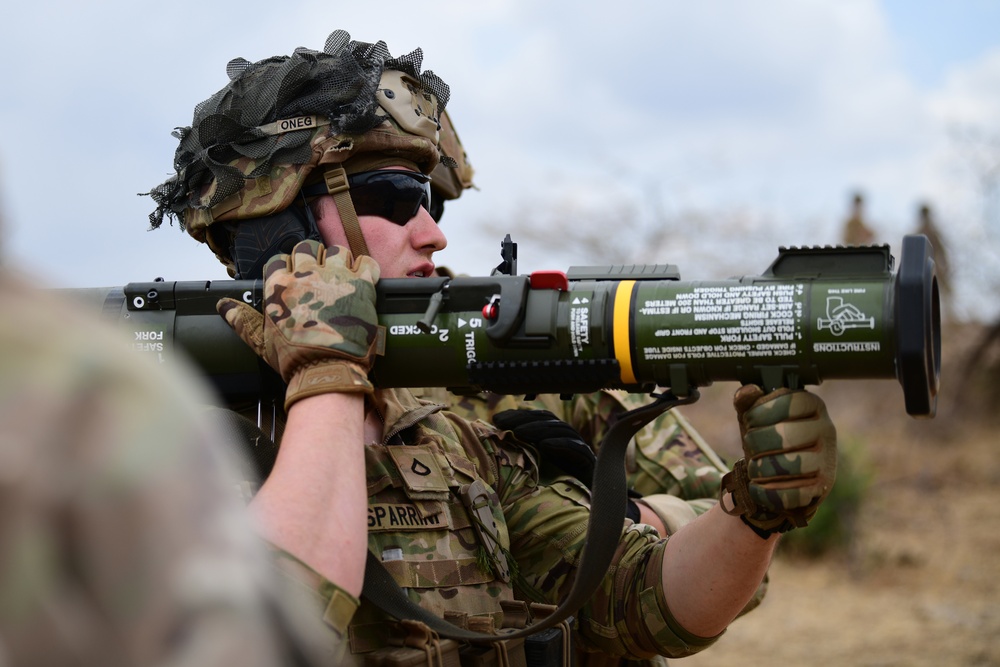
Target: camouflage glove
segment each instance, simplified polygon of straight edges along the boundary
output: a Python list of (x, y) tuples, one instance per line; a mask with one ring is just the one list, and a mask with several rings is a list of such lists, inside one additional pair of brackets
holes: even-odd
[(740, 423), (744, 456), (723, 479), (722, 495), (732, 491), (735, 508), (729, 514), (738, 515), (762, 537), (807, 525), (822, 501), (829, 493), (834, 483), (837, 457), (835, 429), (820, 398), (803, 390), (780, 389), (767, 395), (757, 385), (745, 385), (736, 392), (734, 403)]
[(379, 277), (379, 266), (369, 257), (363, 256), (355, 260), (349, 250), (335, 245), (328, 250), (317, 241), (304, 241), (295, 245), (290, 254), (280, 254), (269, 260), (264, 267), (264, 314), (246, 304), (230, 298), (220, 299), (216, 309), (240, 337), (260, 356), (277, 371), (288, 385), (285, 402), (286, 411), (296, 400), (319, 394), (333, 392), (373, 392), (373, 386), (367, 377), (376, 351), (376, 343), (381, 340), (375, 306), (375, 284)]

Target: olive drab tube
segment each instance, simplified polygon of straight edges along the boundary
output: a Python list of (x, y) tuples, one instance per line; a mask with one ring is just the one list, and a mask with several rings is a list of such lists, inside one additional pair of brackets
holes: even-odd
[[(683, 282), (673, 266), (571, 268), (568, 273), (542, 272), (529, 276), (443, 279), (437, 282), (387, 281), (380, 293), (380, 321), (387, 326), (386, 356), (375, 361), (374, 379), (381, 386), (445, 386), (456, 390), (479, 389), (511, 394), (590, 392), (606, 386), (646, 392), (660, 385), (684, 396), (688, 389), (718, 381), (757, 383), (769, 389), (785, 386), (794, 388), (831, 379), (899, 379), (903, 386), (908, 414), (932, 416), (936, 402), (940, 357), (939, 299), (929, 243), (922, 235), (904, 239), (902, 270), (894, 274), (888, 246), (784, 249), (763, 275), (715, 281)], [(442, 302), (428, 318), (423, 316), (433, 295)]]
[[(922, 234), (904, 237), (898, 272), (888, 246), (784, 248), (762, 275), (707, 281), (683, 281), (673, 265), (587, 267), (525, 275), (381, 280), (377, 285), (379, 322), (386, 328), (385, 355), (377, 358), (371, 375), (377, 387), (447, 387), (457, 392), (490, 391), (507, 394), (582, 393), (609, 387), (645, 392), (666, 386), (679, 396), (693, 388), (724, 380), (795, 388), (834, 379), (898, 379), (909, 415), (934, 416), (940, 372), (940, 305), (931, 245)], [(214, 311), (220, 297), (233, 295), (259, 307), (262, 287), (259, 281), (131, 283), (121, 290), (77, 290), (102, 303), (103, 310), (130, 330), (133, 348), (169, 362), (183, 348), (230, 404), (283, 389), (273, 373), (249, 351)]]

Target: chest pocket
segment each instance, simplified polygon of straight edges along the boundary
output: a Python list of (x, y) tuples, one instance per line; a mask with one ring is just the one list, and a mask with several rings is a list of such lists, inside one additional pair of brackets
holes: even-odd
[[(505, 626), (503, 604), (513, 602), (513, 587), (501, 577), (510, 577), (509, 535), (497, 495), (477, 474), (475, 466), (459, 447), (428, 438), (413, 438), (419, 445), (367, 445), (366, 468), (368, 487), (368, 539), (370, 551), (381, 559), (383, 566), (413, 601), (426, 610), (460, 626), (491, 633)], [(352, 654), (362, 654), (387, 646), (399, 630), (364, 597), (348, 631)], [(491, 554), (491, 549), (506, 556), (502, 565)], [(484, 537), (483, 525), (490, 527), (491, 535)]]
[(510, 568), (507, 553), (509, 538), (497, 496), (489, 486), (475, 475), (475, 469), (470, 462), (447, 456), (437, 444), (367, 446), (369, 547), (401, 587), (413, 590), (434, 589), (446, 596), (440, 589), (510, 582)]

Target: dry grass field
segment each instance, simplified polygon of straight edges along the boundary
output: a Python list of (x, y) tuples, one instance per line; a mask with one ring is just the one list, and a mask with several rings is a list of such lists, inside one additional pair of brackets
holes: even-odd
[[(989, 396), (1000, 388), (998, 352), (994, 350), (992, 375), (983, 363), (971, 377), (961, 377), (966, 356), (982, 332), (981, 326), (952, 326), (945, 329), (942, 379), (937, 418), (919, 421), (906, 416), (900, 386), (893, 381), (832, 381), (812, 389), (823, 396), (838, 427), (839, 441), (856, 444), (873, 476), (858, 516), (853, 537), (844, 548), (815, 560), (781, 552), (771, 568), (769, 593), (759, 609), (734, 623), (716, 646), (701, 655), (670, 663), (693, 667), (716, 665), (794, 665), (851, 667), (1000, 665), (1000, 436), (1000, 400)], [(734, 386), (724, 384), (705, 388), (702, 401), (684, 411), (708, 439), (729, 457), (739, 449), (734, 423), (706, 417), (727, 409)]]

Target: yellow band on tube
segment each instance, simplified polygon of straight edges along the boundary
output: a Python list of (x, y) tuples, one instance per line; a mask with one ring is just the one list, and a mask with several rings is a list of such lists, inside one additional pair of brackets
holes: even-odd
[(629, 317), (635, 280), (623, 280), (618, 283), (615, 294), (613, 317), (613, 330), (614, 352), (621, 369), (621, 379), (624, 384), (636, 384), (631, 359), (630, 319)]

